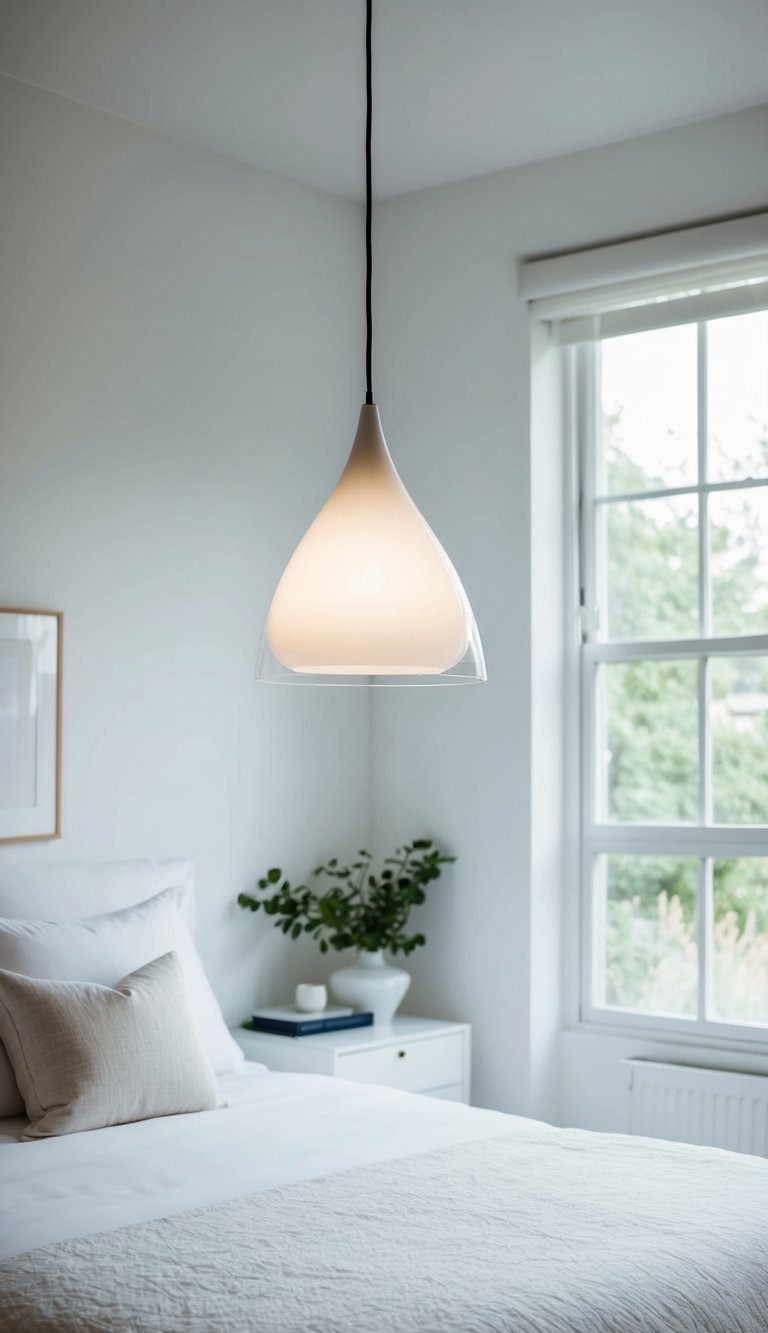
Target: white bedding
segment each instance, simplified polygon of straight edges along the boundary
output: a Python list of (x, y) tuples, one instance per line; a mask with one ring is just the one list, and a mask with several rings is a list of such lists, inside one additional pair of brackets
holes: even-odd
[(425, 1151), (504, 1130), (511, 1119), (496, 1112), (471, 1110), (461, 1105), (312, 1075), (266, 1073), (263, 1066), (246, 1063), (243, 1074), (219, 1078), (220, 1093), (228, 1105), (224, 1110), (163, 1118), (30, 1143), (19, 1141), (23, 1119), (0, 1121), (0, 1259), (50, 1243), (168, 1215), (351, 1167)]
[(768, 1333), (768, 1161), (636, 1138), (559, 1130), (527, 1120), (343, 1081), (249, 1070), (221, 1083), (229, 1108), (31, 1143), (14, 1142), (11, 1124), (0, 1147), (0, 1185), (4, 1218), (0, 1263), (0, 1310), (11, 1333), (208, 1333), (437, 1333)]

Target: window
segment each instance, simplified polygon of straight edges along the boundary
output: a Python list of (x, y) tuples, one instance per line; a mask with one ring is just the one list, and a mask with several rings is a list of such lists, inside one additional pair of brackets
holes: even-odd
[(584, 342), (567, 349), (576, 400), (580, 453), (582, 829), (584, 912), (583, 1014), (587, 1019), (729, 1038), (768, 1040), (768, 310), (652, 327), (646, 316), (635, 330)]

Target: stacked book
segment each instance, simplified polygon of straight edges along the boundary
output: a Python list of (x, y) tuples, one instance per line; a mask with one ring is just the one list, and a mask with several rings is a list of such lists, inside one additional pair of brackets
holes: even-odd
[(320, 1012), (310, 1014), (289, 1006), (265, 1009), (254, 1012), (250, 1020), (243, 1025), (247, 1029), (294, 1037), (298, 1037), (369, 1026), (373, 1023), (373, 1012), (356, 1012), (351, 1009), (331, 1006)]

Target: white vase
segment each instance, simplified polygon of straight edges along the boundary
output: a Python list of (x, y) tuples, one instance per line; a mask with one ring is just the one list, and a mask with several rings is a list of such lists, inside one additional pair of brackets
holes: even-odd
[(338, 969), (331, 974), (330, 985), (336, 999), (359, 1010), (372, 1012), (374, 1024), (385, 1025), (391, 1022), (411, 983), (411, 975), (403, 970), (386, 964), (383, 950), (372, 952), (358, 951), (356, 964)]

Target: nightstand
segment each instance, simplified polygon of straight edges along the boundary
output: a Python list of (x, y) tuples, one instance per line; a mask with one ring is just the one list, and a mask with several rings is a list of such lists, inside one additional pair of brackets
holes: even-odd
[(468, 1104), (470, 1097), (470, 1025), (403, 1016), (395, 1018), (390, 1026), (375, 1026), (294, 1038), (240, 1028), (231, 1032), (249, 1060), (260, 1062), (275, 1071), (323, 1074), (371, 1084), (379, 1084)]

